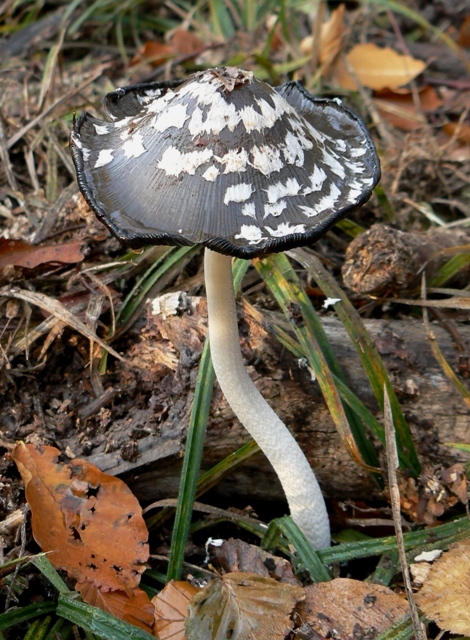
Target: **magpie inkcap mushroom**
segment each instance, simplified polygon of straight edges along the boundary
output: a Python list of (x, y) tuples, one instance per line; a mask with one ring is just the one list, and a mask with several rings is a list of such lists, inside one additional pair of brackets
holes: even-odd
[(268, 457), (282, 483), (292, 516), (317, 549), (331, 544), (325, 504), (313, 472), (292, 435), (255, 388), (244, 367), (240, 353), (230, 257), (251, 258), (313, 243), (337, 222), (367, 201), (381, 174), (376, 150), (363, 121), (338, 100), (315, 99), (298, 83), (292, 81), (275, 88), (254, 77), (252, 73), (230, 66), (198, 72), (185, 81), (159, 82), (130, 86), (106, 95), (104, 102), (108, 123), (85, 113), (76, 121), (71, 137), (71, 147), (81, 192), (100, 220), (123, 242), (136, 248), (146, 244), (205, 245), (205, 270), (211, 352), (217, 379), (232, 409)]

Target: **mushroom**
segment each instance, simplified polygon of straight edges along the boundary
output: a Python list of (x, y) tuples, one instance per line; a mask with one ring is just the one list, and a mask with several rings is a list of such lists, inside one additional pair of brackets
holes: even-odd
[(231, 256), (247, 259), (313, 243), (338, 221), (367, 201), (380, 177), (380, 166), (374, 146), (363, 121), (338, 100), (314, 99), (299, 83), (289, 82), (275, 88), (254, 77), (253, 73), (230, 66), (198, 72), (185, 81), (157, 82), (121, 88), (105, 96), (104, 108), (110, 122), (102, 121), (85, 112), (78, 119), (71, 134), (71, 147), (81, 192), (100, 220), (123, 242), (135, 248), (147, 244), (203, 245), (205, 249), (205, 274), (211, 354), (216, 376), (229, 405), (270, 461), (283, 487), (293, 519), (316, 549), (330, 546), (330, 529), (324, 499), (312, 469), (291, 433), (258, 391), (244, 368), (240, 348), (231, 267)]

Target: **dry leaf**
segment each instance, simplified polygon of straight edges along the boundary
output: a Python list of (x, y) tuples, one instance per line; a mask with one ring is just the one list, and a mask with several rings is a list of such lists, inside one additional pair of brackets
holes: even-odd
[(56, 245), (32, 245), (23, 241), (0, 238), (0, 268), (8, 266), (21, 267), (31, 269), (35, 268), (41, 265), (52, 263), (58, 264), (72, 264), (80, 262), (85, 258), (82, 252), (83, 242), (73, 242)]
[[(410, 56), (400, 54), (389, 48), (382, 48), (372, 43), (356, 45), (347, 55), (346, 59), (361, 85), (375, 90), (379, 90), (387, 88), (392, 89), (405, 85), (421, 73), (427, 67), (425, 63)], [(335, 82), (344, 88), (354, 91), (358, 89), (356, 82), (347, 69), (345, 64), (340, 60), (335, 67), (333, 77)]]
[(460, 542), (433, 564), (429, 577), (420, 591), (415, 597), (418, 605), (428, 617), (435, 621), (441, 628), (455, 634), (470, 635), (470, 538)]
[(63, 569), (78, 581), (90, 581), (103, 590), (131, 590), (138, 585), (148, 557), (148, 534), (139, 503), (125, 484), (117, 478), (103, 473), (86, 461), (78, 459), (65, 463), (60, 461), (61, 451), (49, 446), (38, 448), (20, 442), (11, 454), (20, 472), (26, 487), (26, 497), (31, 509), (33, 536), (43, 551), (51, 551), (48, 557), (55, 567)]
[(103, 592), (90, 582), (78, 582), (75, 587), (80, 593), (84, 601), (89, 604), (109, 613), (133, 625), (141, 628), (151, 634), (154, 621), (154, 608), (152, 603), (145, 592), (141, 588), (136, 588), (130, 591), (129, 595), (123, 591), (111, 591)]
[(444, 132), (451, 137), (455, 135), (457, 139), (461, 142), (465, 144), (470, 144), (470, 125), (463, 123), (449, 122), (443, 126)]
[(320, 63), (324, 63), (331, 62), (335, 56), (339, 53), (341, 46), (341, 42), (345, 26), (344, 21), (345, 5), (341, 4), (336, 10), (332, 11), (330, 18), (322, 25), (321, 34)]
[(250, 544), (241, 540), (232, 538), (223, 542), (220, 546), (207, 545), (210, 556), (210, 562), (220, 571), (224, 573), (235, 572), (250, 572), (259, 575), (273, 578), (282, 583), (287, 583), (299, 586), (300, 582), (293, 574), (291, 563), (286, 559), (272, 555), (255, 545)]
[(154, 66), (158, 66), (176, 54), (172, 46), (159, 42), (149, 41), (144, 43), (130, 61), (130, 66), (132, 66), (143, 62), (147, 62)]
[(187, 640), (206, 640), (231, 638), (231, 640), (283, 640), (292, 625), (289, 615), (297, 602), (303, 598), (303, 589), (289, 584), (282, 584), (270, 578), (262, 577), (255, 574), (238, 572), (227, 574), (221, 579), (216, 579), (194, 596), (189, 608), (189, 616), (186, 624)]
[[(339, 52), (341, 48), (343, 32), (345, 27), (344, 20), (345, 5), (341, 4), (336, 10), (332, 11), (330, 18), (322, 24), (321, 31), (321, 45), (319, 55), (319, 62), (324, 65), (323, 73), (325, 74), (334, 58)], [(314, 47), (314, 38), (312, 34), (301, 40), (300, 47), (301, 52), (305, 55), (312, 54)]]
[(154, 66), (159, 66), (167, 60), (178, 55), (188, 56), (200, 52), (204, 47), (204, 43), (192, 33), (182, 28), (175, 31), (169, 44), (159, 42), (149, 41), (143, 44), (130, 63), (131, 66), (142, 62), (147, 62)]
[(385, 586), (344, 578), (339, 578), (329, 582), (325, 582), (307, 586), (305, 590), (306, 599), (297, 606), (297, 611), (303, 623), (308, 623), (316, 632), (325, 637), (333, 637), (337, 640), (350, 640), (354, 638), (374, 637), (387, 629), (391, 626), (408, 612), (408, 604), (406, 600)]
[(392, 125), (404, 131), (411, 131), (419, 127), (423, 126), (426, 122), (423, 112), (433, 111), (442, 105), (442, 101), (433, 87), (429, 86), (424, 86), (418, 93), (420, 104), (418, 108), (415, 103), (411, 91), (384, 90), (380, 92), (375, 92), (373, 100), (377, 107), (382, 118)]
[(194, 595), (199, 591), (187, 581), (171, 581), (152, 600), (155, 610), (155, 619), (154, 632), (155, 636), (161, 640), (185, 640), (185, 622), (188, 615), (189, 604)]

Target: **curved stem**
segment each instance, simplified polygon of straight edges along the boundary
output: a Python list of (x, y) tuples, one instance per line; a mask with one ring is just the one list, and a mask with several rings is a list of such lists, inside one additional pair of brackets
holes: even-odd
[(231, 408), (244, 426), (258, 444), (270, 462), (279, 478), (287, 498), (292, 518), (315, 548), (327, 548), (330, 544), (330, 529), (325, 503), (315, 475), (294, 437), (261, 395), (247, 373), (241, 355), (230, 257), (205, 249), (205, 276), (208, 310), (210, 347), (213, 365), (220, 386)]

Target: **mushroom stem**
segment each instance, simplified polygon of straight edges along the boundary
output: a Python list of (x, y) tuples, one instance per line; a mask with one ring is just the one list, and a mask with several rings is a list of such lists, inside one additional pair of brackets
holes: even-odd
[(306, 458), (293, 436), (259, 392), (246, 371), (241, 355), (230, 257), (205, 249), (205, 280), (207, 296), (209, 333), (212, 362), (220, 386), (232, 410), (257, 443), (270, 462), (279, 478), (287, 499), (292, 517), (315, 549), (330, 547), (330, 529), (325, 503), (315, 475)]

